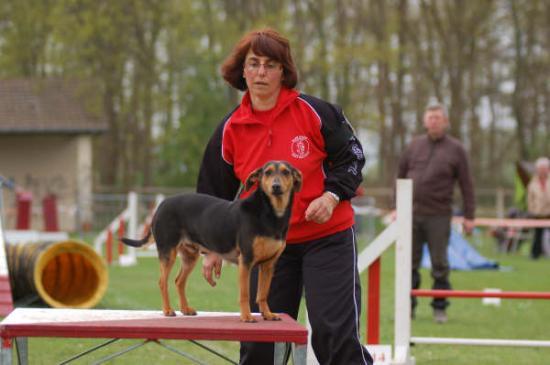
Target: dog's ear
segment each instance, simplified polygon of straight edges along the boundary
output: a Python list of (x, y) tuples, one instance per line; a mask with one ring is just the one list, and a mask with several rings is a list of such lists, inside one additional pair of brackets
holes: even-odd
[(245, 182), (245, 191), (249, 190), (258, 182), (261, 177), (263, 173), (263, 169), (262, 166), (251, 173), (248, 177)]
[(291, 171), (292, 171), (293, 181), (293, 188), (295, 192), (297, 192), (301, 190), (302, 184), (302, 175), (300, 171), (294, 168), (292, 168)]

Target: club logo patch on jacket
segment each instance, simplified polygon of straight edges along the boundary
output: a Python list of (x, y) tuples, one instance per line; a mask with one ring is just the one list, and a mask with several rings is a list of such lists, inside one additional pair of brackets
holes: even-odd
[(293, 138), (291, 142), (291, 151), (292, 157), (299, 159), (303, 159), (307, 157), (310, 153), (310, 146), (309, 139), (305, 136), (301, 135)]

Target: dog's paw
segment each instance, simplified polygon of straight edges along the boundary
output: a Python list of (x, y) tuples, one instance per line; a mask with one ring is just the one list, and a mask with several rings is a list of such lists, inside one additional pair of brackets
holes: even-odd
[(258, 321), (251, 315), (242, 315), (241, 317), (241, 321), (243, 322), (250, 323), (255, 323)]
[(171, 317), (175, 317), (176, 315), (175, 311), (174, 311), (170, 309), (171, 310), (164, 310), (163, 312), (164, 316)]
[(269, 312), (271, 313), (265, 314), (262, 313), (264, 320), (271, 321), (279, 321), (281, 320), (280, 316), (276, 315), (276, 314)]
[(181, 311), (183, 315), (189, 316), (193, 316), (197, 315), (197, 314), (196, 310), (190, 307), (186, 307), (188, 308), (182, 308)]

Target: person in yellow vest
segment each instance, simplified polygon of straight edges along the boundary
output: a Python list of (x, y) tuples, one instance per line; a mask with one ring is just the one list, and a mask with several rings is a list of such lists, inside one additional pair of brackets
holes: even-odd
[[(545, 157), (539, 157), (535, 163), (536, 173), (532, 178), (528, 186), (527, 193), (528, 211), (531, 217), (539, 219), (546, 219), (550, 218), (550, 180), (549, 176), (550, 168), (550, 160)], [(534, 238), (531, 253), (531, 258), (536, 259), (540, 257), (542, 253), (542, 244), (544, 231), (543, 227), (535, 228)]]

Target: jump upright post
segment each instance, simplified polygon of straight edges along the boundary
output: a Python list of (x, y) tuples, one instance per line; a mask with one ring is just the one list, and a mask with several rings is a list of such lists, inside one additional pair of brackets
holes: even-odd
[[(138, 230), (138, 195), (134, 192), (129, 192), (127, 207), (116, 217), (112, 220), (102, 232), (98, 235), (94, 241), (94, 245), (96, 252), (101, 255), (102, 249), (102, 245), (105, 244), (105, 254), (108, 264), (111, 264), (113, 256), (111, 255), (115, 245), (113, 241), (116, 235), (117, 240), (121, 234), (125, 232), (123, 223), (128, 222), (128, 228), (125, 233), (132, 237), (136, 237)], [(132, 265), (136, 263), (136, 249), (132, 247), (127, 247), (127, 254), (123, 255), (123, 246), (117, 242), (119, 264), (124, 265)], [(114, 234), (114, 232), (118, 232), (118, 234)]]
[(412, 228), (412, 179), (398, 179), (397, 183), (396, 196), (396, 219), (391, 223), (385, 229), (358, 257), (358, 269), (360, 273), (369, 267), (369, 275), (367, 332), (367, 341), (370, 345), (379, 343), (379, 306), (380, 294), (379, 290), (380, 268), (380, 258), (383, 252), (394, 242), (396, 243), (395, 258), (396, 263), (395, 282), (395, 299), (394, 344), (392, 364), (399, 365), (413, 365), (414, 361), (410, 354), (410, 302), (411, 280)]

